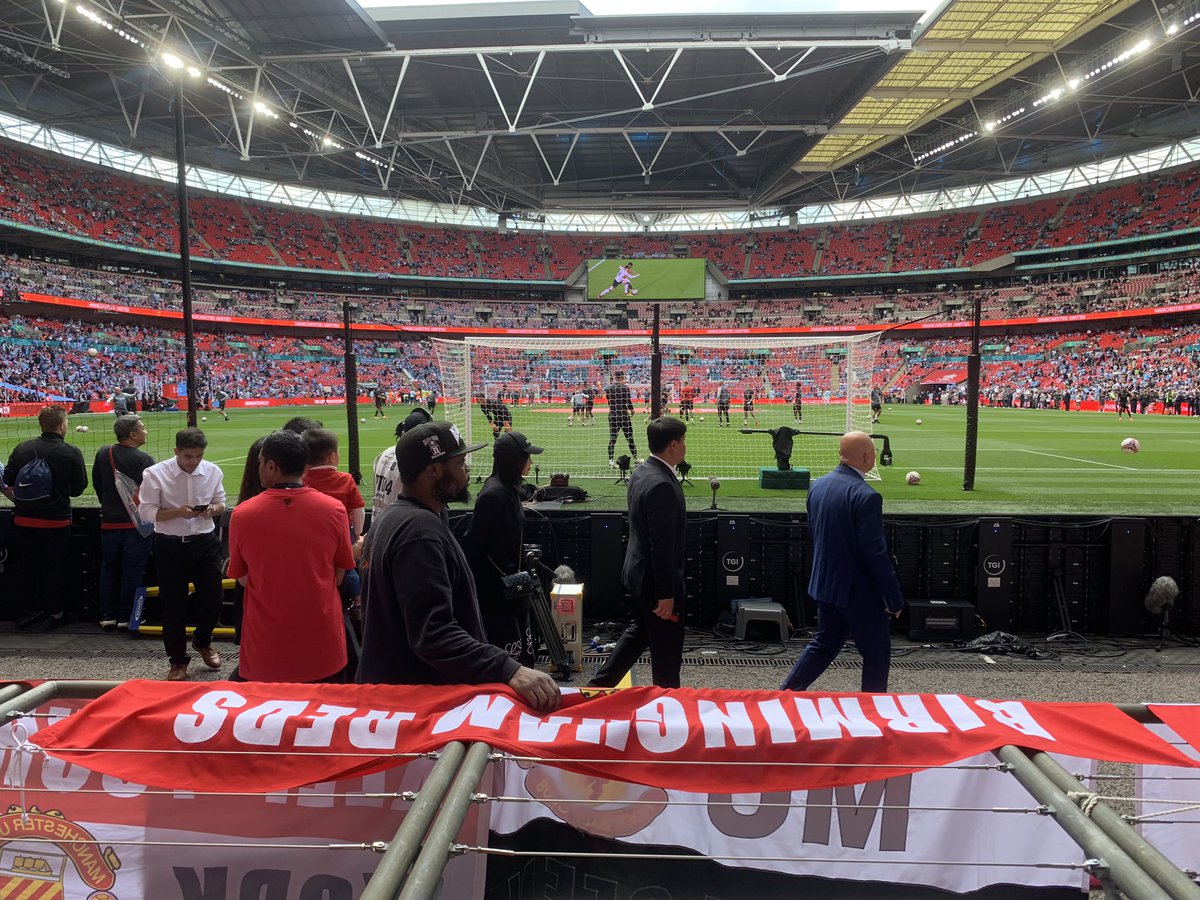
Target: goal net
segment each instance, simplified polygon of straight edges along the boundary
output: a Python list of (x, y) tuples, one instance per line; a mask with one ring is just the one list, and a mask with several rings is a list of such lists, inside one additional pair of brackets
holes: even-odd
[[(870, 392), (879, 334), (836, 336), (743, 338), (672, 336), (661, 337), (663, 411), (688, 421), (688, 456), (692, 477), (757, 478), (761, 468), (775, 468), (774, 429), (793, 429), (791, 465), (820, 474), (836, 466), (838, 436), (849, 430), (871, 431)], [(633, 460), (648, 456), (645, 429), (649, 417), (651, 344), (646, 335), (626, 338), (556, 338), (470, 337), (460, 341), (435, 340), (446, 415), (471, 440), (489, 440), (511, 426), (546, 451), (535, 460), (542, 473), (566, 472), (575, 477), (608, 477), (623, 455)], [(622, 412), (623, 385), (632, 403), (632, 416)], [(743, 433), (744, 428), (767, 433)]]

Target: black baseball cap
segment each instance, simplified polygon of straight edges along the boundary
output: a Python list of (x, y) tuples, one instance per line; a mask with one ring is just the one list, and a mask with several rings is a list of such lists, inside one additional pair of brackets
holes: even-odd
[(512, 431), (501, 434), (496, 440), (493, 446), (493, 454), (513, 453), (517, 452), (532, 455), (541, 454), (545, 449), (532, 444), (522, 432)]
[(396, 426), (395, 433), (396, 437), (400, 436), (418, 425), (432, 421), (432, 416), (428, 411), (421, 407), (413, 408), (411, 413)]
[(440, 462), (476, 451), (486, 446), (483, 442), (466, 445), (457, 426), (447, 421), (422, 423), (404, 433), (396, 443), (396, 462), (402, 477), (407, 473), (418, 473), (433, 463)]

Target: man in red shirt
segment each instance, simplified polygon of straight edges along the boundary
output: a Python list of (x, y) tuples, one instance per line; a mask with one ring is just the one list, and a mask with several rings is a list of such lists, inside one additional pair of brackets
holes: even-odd
[(265, 438), (260, 452), (259, 479), (267, 490), (236, 507), (231, 517), (228, 574), (246, 587), (239, 669), (235, 677), (241, 680), (302, 683), (343, 681), (347, 660), (344, 624), (338, 587), (346, 570), (354, 568), (348, 517), (342, 504), (301, 482), (310, 453), (304, 438), (291, 432), (277, 431)]
[[(333, 431), (322, 428), (304, 430), (303, 436), (309, 451), (308, 467), (303, 480), (306, 485), (342, 503), (348, 515), (355, 560), (359, 559), (362, 553), (365, 518), (365, 503), (358, 487), (351, 474), (339, 471), (338, 437)], [(356, 569), (351, 566), (341, 586), (340, 595), (346, 600), (358, 605), (361, 592), (361, 579)]]
[(693, 419), (695, 396), (695, 388), (690, 384), (685, 384), (681, 390), (680, 416), (685, 422), (689, 422)]
[(339, 471), (338, 436), (333, 432), (323, 428), (305, 430), (303, 437), (309, 451), (308, 467), (304, 474), (303, 480), (306, 485), (341, 502), (346, 510), (356, 540), (362, 535), (365, 516), (365, 503), (358, 487), (349, 473)]

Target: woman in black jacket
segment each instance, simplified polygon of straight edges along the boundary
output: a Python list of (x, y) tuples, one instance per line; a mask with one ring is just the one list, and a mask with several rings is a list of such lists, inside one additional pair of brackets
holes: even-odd
[(469, 527), (462, 541), (463, 547), (474, 577), (484, 626), (489, 643), (502, 648), (523, 665), (533, 666), (535, 655), (529, 621), (529, 602), (527, 598), (511, 601), (504, 599), (502, 577), (521, 569), (524, 525), (524, 512), (520, 490), (523, 478), (531, 468), (531, 455), (543, 453), (543, 448), (533, 445), (522, 433), (514, 431), (502, 434), (493, 445), (493, 470), (478, 495)]

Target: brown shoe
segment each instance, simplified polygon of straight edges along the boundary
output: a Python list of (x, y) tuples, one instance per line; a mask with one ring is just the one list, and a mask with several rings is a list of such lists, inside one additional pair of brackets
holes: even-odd
[(198, 653), (206, 666), (214, 670), (221, 668), (221, 657), (219, 651), (211, 647), (205, 648), (196, 648)]
[(188, 663), (172, 665), (167, 676), (167, 681), (186, 681), (188, 677)]

